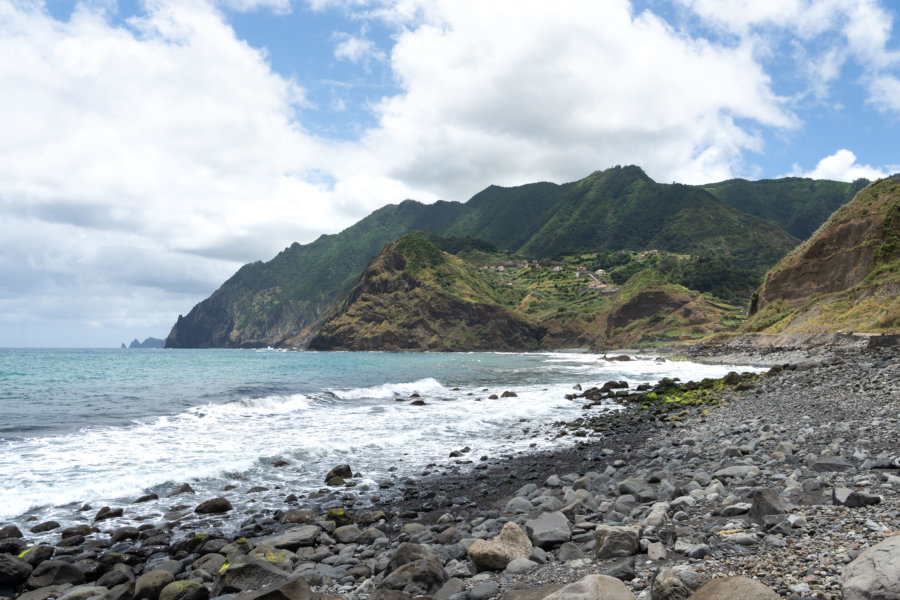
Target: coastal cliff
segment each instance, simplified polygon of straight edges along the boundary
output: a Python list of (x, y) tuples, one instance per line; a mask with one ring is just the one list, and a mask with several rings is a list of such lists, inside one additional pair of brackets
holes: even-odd
[(875, 183), (858, 193), (853, 200), (836, 211), (816, 233), (777, 264), (767, 275), (765, 281), (755, 296), (751, 311), (755, 314), (748, 324), (749, 330), (792, 333), (809, 333), (826, 330), (850, 329), (868, 332), (885, 332), (900, 325), (900, 177), (893, 177)]

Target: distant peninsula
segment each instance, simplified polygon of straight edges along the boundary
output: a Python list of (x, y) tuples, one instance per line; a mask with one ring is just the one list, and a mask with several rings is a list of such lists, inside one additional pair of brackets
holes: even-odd
[[(143, 349), (164, 348), (165, 346), (165, 340), (148, 336), (142, 343), (137, 338), (133, 339), (127, 347), (127, 349)], [(121, 345), (122, 350), (126, 348), (124, 341)]]

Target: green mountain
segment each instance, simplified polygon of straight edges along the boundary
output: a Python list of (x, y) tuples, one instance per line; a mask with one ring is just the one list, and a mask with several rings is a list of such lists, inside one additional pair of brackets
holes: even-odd
[(456, 240), (475, 239), (503, 250), (535, 258), (547, 258), (573, 248), (620, 250), (657, 249), (663, 251), (711, 257), (723, 265), (724, 272), (739, 271), (741, 280), (761, 274), (799, 241), (777, 225), (735, 209), (700, 187), (654, 183), (639, 167), (615, 167), (570, 184), (537, 183), (513, 188), (489, 187), (464, 204), (449, 201), (426, 205), (411, 200), (383, 207), (337, 235), (326, 235), (307, 245), (293, 244), (269, 261), (245, 265), (208, 298), (177, 320), (166, 341), (167, 347), (220, 347), (303, 346), (314, 337), (324, 317), (346, 298), (370, 260), (386, 244), (411, 231), (421, 230)]
[(524, 319), (503, 306), (493, 286), (482, 277), (478, 270), (451, 254), (447, 254), (419, 235), (407, 234), (394, 243), (386, 245), (369, 264), (347, 298), (325, 322), (320, 331), (311, 341), (309, 348), (320, 350), (426, 350), (431, 351), (516, 350), (537, 348), (542, 333)]
[(803, 333), (844, 330), (878, 333), (894, 332), (900, 325), (900, 176), (894, 176), (872, 184), (858, 193), (852, 201), (838, 209), (814, 235), (784, 258), (768, 273), (762, 286), (755, 295), (751, 310), (753, 314), (745, 326), (748, 331)]
[(412, 232), (389, 244), (371, 261), (346, 299), (327, 317), (308, 348), (319, 350), (515, 351), (593, 346), (597, 349), (697, 338), (708, 334), (733, 329), (725, 320), (735, 309), (673, 283), (653, 267), (636, 272), (620, 289), (604, 292), (597, 279), (586, 276), (583, 257), (567, 257), (565, 267), (535, 264), (520, 258), (503, 260), (503, 253), (477, 254), (473, 263), (443, 251), (426, 237), (442, 243), (447, 241)]
[(838, 208), (849, 201), (870, 182), (864, 178), (850, 183), (826, 180), (814, 180), (806, 178), (788, 177), (783, 179), (751, 181), (736, 179), (700, 186), (721, 201), (741, 211), (775, 223), (799, 239), (805, 240)]

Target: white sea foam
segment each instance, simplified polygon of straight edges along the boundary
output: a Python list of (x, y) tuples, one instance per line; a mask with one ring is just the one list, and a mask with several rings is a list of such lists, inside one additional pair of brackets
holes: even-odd
[(444, 386), (434, 378), (430, 377), (411, 382), (390, 383), (369, 387), (349, 389), (337, 389), (333, 390), (334, 395), (342, 399), (392, 399), (402, 396), (408, 396), (415, 392), (421, 395), (439, 393), (445, 390)]
[[(597, 385), (609, 379), (626, 379), (631, 383), (654, 382), (664, 376), (696, 380), (746, 368), (660, 362), (641, 358), (623, 363), (603, 361), (590, 354), (538, 354), (524, 357), (525, 365), (484, 365), (477, 356), (464, 368), (490, 374), (489, 385), (473, 376), (473, 383), (443, 383), (432, 377), (353, 388), (340, 388), (305, 394), (276, 394), (192, 407), (176, 414), (137, 420), (128, 426), (84, 428), (77, 433), (7, 441), (0, 449), (0, 520), (11, 520), (28, 511), (38, 519), (55, 518), (63, 522), (72, 508), (54, 508), (72, 503), (124, 504), (152, 489), (163, 495), (172, 485), (187, 481), (201, 494), (219, 493), (235, 474), (250, 481), (288, 486), (293, 491), (317, 489), (327, 468), (346, 461), (373, 483), (392, 474), (416, 474), (428, 463), (446, 461), (450, 450), (469, 445), (475, 457), (562, 443), (534, 433), (547, 423), (581, 416), (581, 403), (564, 399), (574, 383)], [(499, 394), (506, 389), (516, 392), (517, 397), (488, 400), (488, 394)], [(288, 460), (290, 469), (273, 469), (270, 465), (275, 458)], [(413, 407), (406, 399), (417, 392), (426, 405)]]

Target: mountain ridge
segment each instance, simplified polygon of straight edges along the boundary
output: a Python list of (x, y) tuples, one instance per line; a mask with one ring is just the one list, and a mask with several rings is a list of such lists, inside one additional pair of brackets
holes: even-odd
[(562, 184), (542, 182), (507, 188), (490, 186), (465, 203), (442, 201), (427, 205), (411, 200), (383, 207), (338, 234), (324, 235), (306, 245), (292, 244), (269, 261), (245, 264), (215, 292), (177, 320), (167, 338), (166, 347), (303, 347), (315, 334), (323, 318), (340, 303), (355, 284), (370, 260), (384, 245), (413, 230), (425, 230), (438, 235), (477, 238), (509, 251), (543, 258), (572, 247), (598, 247), (617, 250), (655, 247), (692, 254), (714, 253), (761, 273), (799, 241), (777, 226), (734, 209), (698, 187), (655, 183), (639, 167), (629, 166), (598, 171), (577, 182)]

